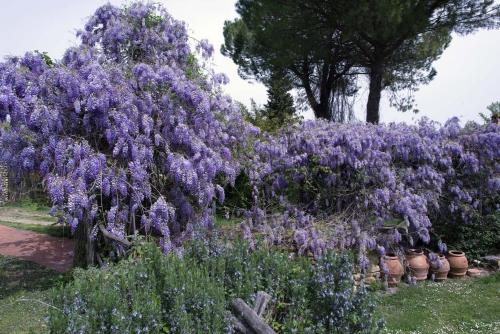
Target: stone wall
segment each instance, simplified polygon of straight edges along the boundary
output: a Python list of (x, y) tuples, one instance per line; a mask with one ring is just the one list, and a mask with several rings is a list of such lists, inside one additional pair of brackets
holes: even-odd
[(0, 165), (0, 206), (8, 201), (9, 178), (7, 166), (2, 165)]

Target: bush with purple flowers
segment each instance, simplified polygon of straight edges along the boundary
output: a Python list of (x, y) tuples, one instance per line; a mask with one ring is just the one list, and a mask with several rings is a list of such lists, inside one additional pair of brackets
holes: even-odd
[[(457, 240), (452, 233), (447, 233), (441, 226), (463, 226), (478, 220), (490, 225), (494, 214), (500, 209), (500, 127), (492, 124), (480, 126), (472, 123), (462, 128), (454, 118), (442, 126), (424, 119), (416, 126), (401, 124), (378, 125), (362, 124), (338, 124), (321, 121), (311, 121), (283, 130), (279, 137), (269, 137), (256, 146), (254, 167), (248, 171), (249, 177), (258, 188), (260, 208), (273, 204), (286, 212), (278, 222), (275, 217), (265, 218), (267, 212), (254, 208), (250, 219), (253, 226), (270, 225), (276, 241), (277, 225), (292, 226), (295, 230), (295, 243), (301, 247), (320, 245), (351, 245), (361, 248), (375, 249), (376, 245), (386, 247), (435, 243), (443, 252), (446, 246), (441, 239), (454, 245)], [(333, 235), (321, 235), (319, 244), (317, 234), (305, 231), (314, 230), (313, 221), (323, 220), (332, 225)], [(340, 221), (330, 221), (332, 216), (340, 217)], [(260, 226), (260, 230), (271, 230)], [(311, 214), (315, 219), (307, 218)]]
[(195, 239), (185, 247), (182, 258), (172, 254), (164, 255), (155, 244), (137, 244), (128, 258), (115, 265), (101, 269), (77, 270), (74, 280), (54, 291), (48, 322), (51, 333), (234, 333), (229, 304), (235, 298), (243, 298), (249, 305), (253, 305), (257, 291), (265, 291), (273, 297), (263, 317), (278, 333), (376, 333), (379, 327), (373, 314), (374, 306), (364, 287), (354, 288), (352, 275), (353, 265), (350, 256), (328, 253), (316, 266), (310, 259), (303, 257), (290, 259), (287, 253), (261, 246), (254, 251), (250, 250), (247, 243), (238, 241), (230, 244), (221, 239), (205, 237)]
[[(292, 241), (299, 254), (311, 253), (318, 258), (329, 248), (358, 248), (361, 267), (367, 266), (366, 251), (410, 245), (435, 243), (443, 252), (447, 243), (459, 245), (454, 226), (465, 226), (471, 222), (490, 226), (490, 221), (498, 223), (500, 196), (500, 126), (492, 124), (459, 126), (458, 119), (452, 119), (442, 126), (424, 119), (416, 126), (405, 125), (335, 124), (319, 120), (288, 127), (275, 135), (263, 134), (244, 120), (238, 106), (222, 93), (221, 85), (227, 82), (226, 75), (214, 73), (205, 64), (215, 49), (204, 39), (192, 50), (184, 23), (174, 20), (160, 5), (134, 3), (124, 9), (108, 5), (100, 7), (78, 34), (82, 43), (67, 51), (61, 61), (52, 61), (46, 54), (32, 53), (0, 63), (0, 160), (20, 175), (39, 173), (52, 202), (54, 212), (75, 231), (88, 249), (96, 246), (123, 255), (120, 243), (136, 233), (153, 234), (159, 237), (162, 250), (166, 253), (179, 248), (198, 226), (210, 228), (214, 225), (215, 203), (225, 202), (225, 185), (233, 186), (238, 176), (242, 188), (229, 193), (229, 203), (243, 206), (248, 222), (242, 226), (245, 238), (251, 240), (252, 229), (258, 229), (270, 244)], [(489, 238), (482, 249), (495, 249), (496, 238)], [(88, 263), (100, 259), (86, 248)], [(327, 229), (318, 228), (318, 222), (326, 222)]]
[(206, 41), (201, 41), (196, 49), (201, 55), (199, 62), (191, 49), (185, 24), (174, 19), (159, 5), (138, 3), (120, 9), (109, 4), (99, 8), (78, 34), (81, 41), (78, 46), (68, 49), (61, 61), (49, 61), (42, 54), (28, 53), (23, 57), (14, 57), (0, 64), (0, 121), (3, 125), (0, 131), (0, 161), (22, 176), (34, 172), (41, 174), (54, 209), (73, 229), (84, 228), (84, 239), (99, 243), (98, 223), (118, 240), (137, 232), (158, 234), (165, 252), (177, 248), (195, 225), (213, 226), (213, 202), (224, 200), (223, 185), (234, 182), (240, 168), (236, 156), (248, 136), (257, 133), (257, 129), (245, 123), (236, 105), (221, 90), (221, 84), (227, 83), (227, 78), (210, 70), (204, 63), (214, 50)]

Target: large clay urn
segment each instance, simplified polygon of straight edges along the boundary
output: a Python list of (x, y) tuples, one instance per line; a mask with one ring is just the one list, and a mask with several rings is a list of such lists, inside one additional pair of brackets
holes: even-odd
[(387, 270), (387, 282), (390, 287), (394, 287), (398, 285), (404, 273), (404, 268), (399, 259), (395, 254), (389, 253), (383, 257), (383, 261)]
[(457, 278), (464, 277), (467, 271), (468, 267), (468, 262), (464, 252), (453, 250), (452, 250), (448, 252), (447, 258), (449, 262), (450, 267), (449, 276)]
[(427, 278), (430, 265), (429, 264), (426, 257), (421, 249), (411, 249), (407, 251), (406, 258), (411, 275), (418, 281), (426, 280)]
[(431, 274), (435, 275), (434, 276), (434, 280), (437, 281), (443, 281), (447, 279), (448, 274), (450, 270), (450, 265), (448, 261), (444, 255), (440, 254), (438, 258), (441, 266), (437, 266), (431, 265), (430, 270)]

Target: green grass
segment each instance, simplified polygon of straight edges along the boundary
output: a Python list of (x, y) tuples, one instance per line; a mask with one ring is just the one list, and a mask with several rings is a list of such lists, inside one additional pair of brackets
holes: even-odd
[(414, 286), (401, 287), (397, 293), (380, 297), (378, 311), (385, 319), (387, 323), (387, 333), (437, 334), (445, 333), (462, 334), (482, 333), (480, 334), (500, 333), (500, 273), (488, 277), (477, 279), (451, 280), (441, 283), (435, 283), (427, 281)]
[[(388, 327), (385, 333), (432, 334), (450, 333), (457, 334), (486, 334), (500, 333), (500, 273), (479, 279), (452, 280), (442, 283), (425, 282), (414, 286), (401, 286), (397, 294), (378, 296), (377, 313), (385, 318)], [(46, 333), (47, 329), (44, 320), (47, 310), (51, 306), (47, 305), (49, 289), (67, 281), (71, 274), (64, 275), (30, 262), (0, 256), (0, 333)]]
[(236, 226), (239, 227), (239, 225), (243, 219), (232, 219), (234, 218), (227, 219), (220, 216), (216, 216), (215, 219), (215, 226), (218, 227), (222, 228), (227, 227), (232, 227)]
[(19, 223), (0, 221), (0, 225), (2, 225), (22, 230), (26, 230), (49, 235), (56, 237), (62, 237), (71, 238), (71, 233), (70, 228), (66, 226), (56, 225), (45, 225), (31, 224)]
[(28, 211), (37, 212), (49, 212), (51, 208), (43, 204), (38, 203), (34, 201), (29, 198), (25, 198), (20, 200), (19, 201), (6, 203), (4, 206), (7, 207), (16, 208), (20, 208), (24, 209)]
[(49, 291), (52, 287), (59, 285), (68, 279), (68, 275), (63, 275), (52, 270), (40, 266), (31, 262), (23, 261), (8, 257), (0, 256), (0, 333), (9, 333), (13, 334), (22, 333), (43, 333), (47, 332), (46, 325), (44, 319), (47, 313), (48, 304), (47, 303)]

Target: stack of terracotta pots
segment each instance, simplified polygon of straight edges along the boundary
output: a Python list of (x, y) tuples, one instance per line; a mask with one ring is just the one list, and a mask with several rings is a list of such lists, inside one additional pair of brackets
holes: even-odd
[[(422, 249), (408, 249), (406, 256), (406, 265), (409, 271), (410, 275), (418, 281), (426, 280), (431, 275), (435, 281), (442, 281), (446, 280), (448, 276), (456, 278), (460, 278), (466, 275), (468, 268), (468, 261), (463, 252), (453, 250), (448, 252), (447, 256), (439, 255), (439, 265), (431, 264)], [(389, 253), (382, 258), (383, 264), (387, 271), (386, 277), (389, 287), (396, 287), (400, 282), (402, 277), (405, 272), (405, 268), (398, 256), (392, 253)]]
[(364, 280), (366, 284), (372, 284), (376, 282), (380, 277), (380, 270), (379, 266), (375, 265), (372, 265), (367, 271), (366, 275), (365, 280)]
[(379, 280), (380, 276), (380, 269), (378, 265), (371, 265), (368, 269), (364, 275), (362, 275), (358, 273), (353, 274), (353, 276), (354, 282), (356, 286), (359, 286), (361, 282), (362, 279), (365, 284), (373, 284), (377, 282)]

